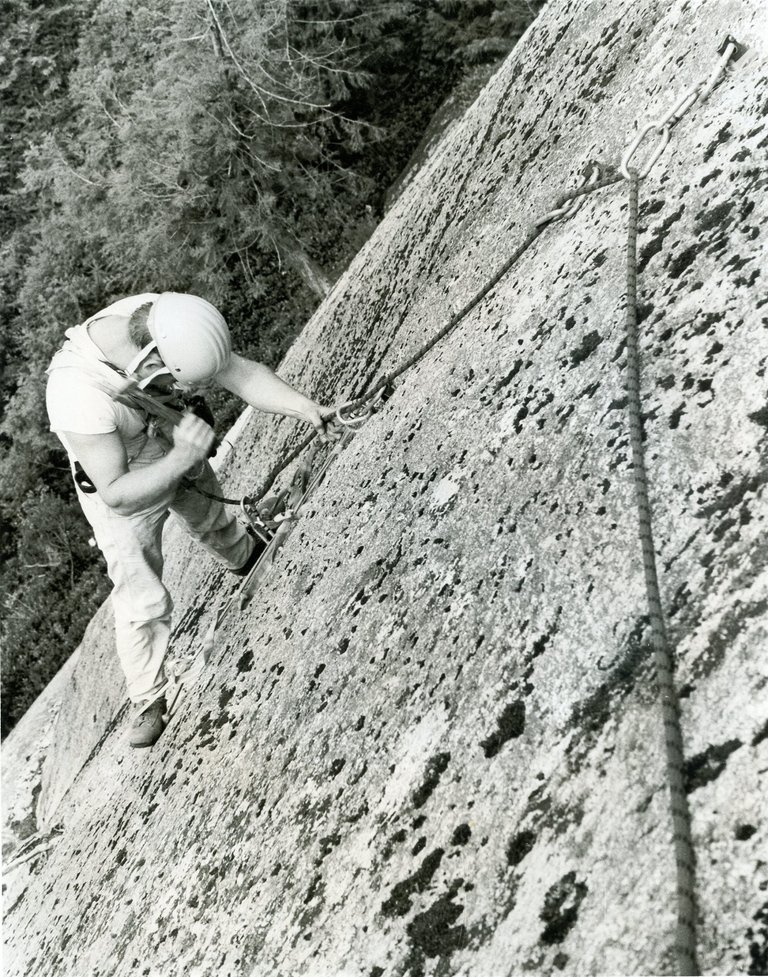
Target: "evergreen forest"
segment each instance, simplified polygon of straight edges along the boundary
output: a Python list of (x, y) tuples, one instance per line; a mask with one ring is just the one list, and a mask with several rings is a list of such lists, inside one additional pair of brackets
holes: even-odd
[[(186, 291), (205, 296), (225, 312), (237, 351), (274, 366), (388, 208), (441, 105), (467, 105), (539, 11), (541, 0), (10, 0), (2, 4), (2, 110), (0, 309), (0, 599), (2, 603), (2, 736), (7, 734), (75, 648), (110, 587), (101, 553), (89, 544), (90, 528), (79, 510), (63, 448), (48, 429), (44, 395), (46, 366), (69, 328), (121, 296), (147, 291)], [(213, 404), (221, 433), (242, 406), (219, 394)]]

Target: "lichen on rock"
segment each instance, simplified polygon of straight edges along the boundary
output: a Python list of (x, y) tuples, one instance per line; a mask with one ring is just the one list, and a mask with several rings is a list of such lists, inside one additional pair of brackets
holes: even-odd
[[(574, 217), (552, 224), (457, 329), (409, 371), (333, 466), (251, 606), (221, 629), (211, 661), (158, 745), (139, 758), (124, 746), (125, 717), (114, 702), (92, 741), (71, 747), (72, 778), (55, 791), (64, 832), (6, 914), (7, 975), (265, 975), (620, 974), (673, 972), (674, 862), (634, 504), (622, 373), (626, 355), (622, 326), (626, 192), (619, 185), (592, 194)], [(669, 146), (640, 189), (640, 282), (644, 428), (663, 599), (676, 656), (697, 862), (700, 961), (704, 972), (752, 974), (765, 958), (764, 849), (766, 570), (766, 427), (768, 336), (765, 328), (767, 32), (761, 1), (552, 0), (458, 125), (454, 126), (293, 345), (280, 371), (323, 401), (346, 400), (402, 360), (476, 294), (592, 157), (614, 165), (643, 120), (656, 117), (709, 70), (728, 31), (748, 48), (717, 88), (674, 127)], [(178, 600), (177, 653), (193, 649), (207, 629), (224, 586), (220, 572), (191, 555), (193, 545), (172, 530), (167, 538), (169, 583)], [(244, 493), (295, 441), (291, 422), (253, 415), (225, 466), (227, 494)], [(76, 677), (103, 664), (102, 640), (82, 650)], [(64, 701), (57, 723), (75, 723), (81, 705)]]

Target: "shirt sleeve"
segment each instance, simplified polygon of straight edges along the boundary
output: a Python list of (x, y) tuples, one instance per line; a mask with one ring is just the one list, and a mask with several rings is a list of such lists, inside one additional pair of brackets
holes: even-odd
[(46, 392), (46, 402), (50, 423), (50, 430), (55, 433), (68, 432), (75, 434), (101, 434), (115, 432), (118, 427), (117, 421), (118, 417), (117, 405), (106, 391), (93, 387), (76, 370), (60, 369), (52, 372), (49, 377)]

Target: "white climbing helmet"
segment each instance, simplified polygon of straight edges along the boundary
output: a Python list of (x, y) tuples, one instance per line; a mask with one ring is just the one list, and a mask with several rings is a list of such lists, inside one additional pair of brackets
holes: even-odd
[(217, 309), (205, 299), (186, 293), (165, 292), (159, 295), (153, 304), (146, 324), (153, 341), (143, 348), (127, 370), (131, 373), (155, 348), (165, 366), (141, 383), (143, 387), (160, 374), (169, 374), (183, 385), (195, 385), (213, 377), (225, 367), (231, 355), (230, 335), (225, 319)]

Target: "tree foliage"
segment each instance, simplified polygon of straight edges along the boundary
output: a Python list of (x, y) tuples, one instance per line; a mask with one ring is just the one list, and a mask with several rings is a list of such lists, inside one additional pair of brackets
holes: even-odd
[[(45, 368), (65, 329), (123, 294), (174, 289), (203, 295), (226, 310), (238, 350), (274, 365), (381, 216), (387, 192), (417, 145), (432, 114), (470, 67), (503, 58), (542, 3), (523, 0), (95, 0), (73, 4), (59, 0), (14, 0), (0, 44), (6, 105), (0, 125), (8, 151), (0, 169), (3, 237), (0, 278), (6, 301), (2, 311), (0, 369), (0, 483), (4, 668), (4, 734), (72, 649), (106, 591), (101, 559), (87, 543), (89, 532), (74, 499), (63, 451), (48, 429), (44, 406)], [(220, 400), (222, 427), (232, 420), (236, 405)]]

